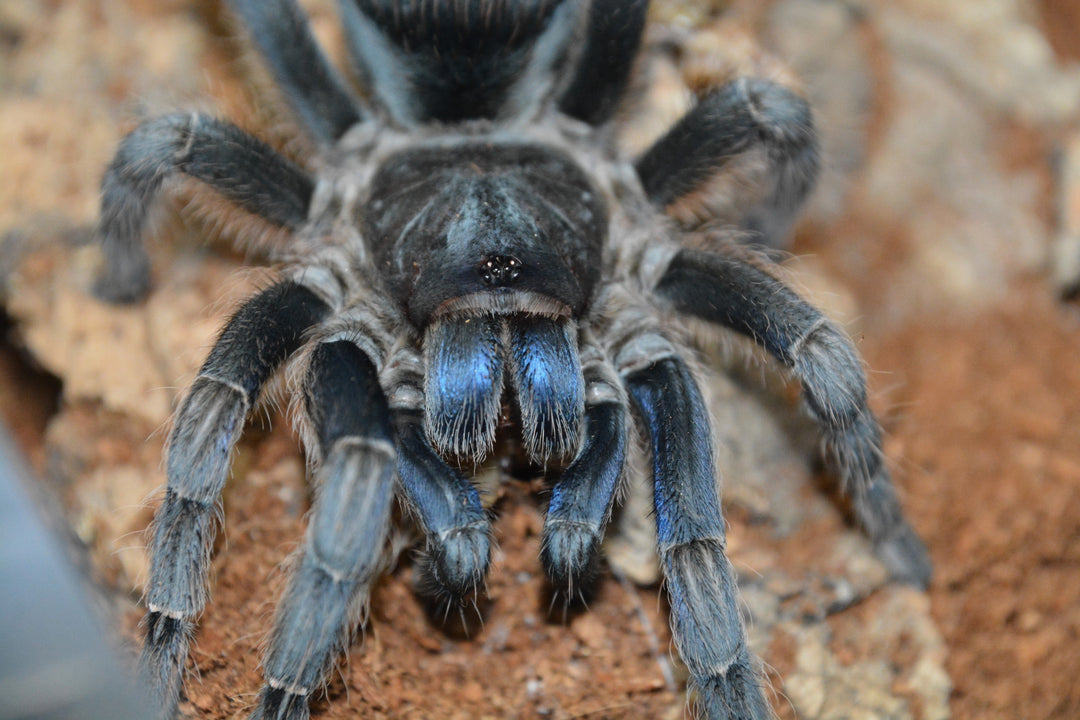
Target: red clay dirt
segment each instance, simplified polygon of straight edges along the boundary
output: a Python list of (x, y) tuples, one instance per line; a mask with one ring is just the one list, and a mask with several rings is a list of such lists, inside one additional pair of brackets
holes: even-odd
[[(1080, 305), (1058, 302), (1044, 277), (1030, 277), (1012, 286), (994, 305), (969, 313), (928, 318), (881, 333), (866, 330), (859, 346), (874, 372), (870, 380), (886, 411), (887, 453), (899, 466), (907, 513), (929, 546), (937, 571), (929, 592), (933, 613), (948, 646), (947, 666), (954, 685), (950, 708), (954, 719), (1015, 718), (1073, 720), (1080, 713)], [(657, 589), (634, 589), (607, 575), (588, 612), (572, 613), (564, 625), (550, 619), (537, 558), (541, 517), (533, 487), (510, 483), (497, 503), (499, 552), (489, 584), (484, 627), (472, 639), (437, 629), (412, 591), (409, 555), (376, 589), (363, 647), (355, 646), (341, 672), (354, 689), (344, 712), (345, 683), (336, 678), (316, 705), (321, 717), (424, 718), (667, 718), (677, 699), (665, 685), (654, 647), (665, 657), (669, 642), (665, 607)], [(244, 441), (238, 462), (263, 482), (231, 484), (226, 497), (227, 522), (218, 557), (213, 601), (205, 615), (194, 656), (202, 677), (188, 684), (189, 706), (207, 720), (242, 718), (255, 697), (235, 690), (258, 688), (258, 653), (282, 576), (279, 565), (302, 535), (303, 490), (279, 478), (280, 466), (295, 441), (282, 421)], [(44, 421), (55, 403), (54, 383), (27, 370), (28, 362), (9, 347), (0, 356), (0, 411), (29, 455), (42, 465)], [(846, 276), (840, 263), (832, 274), (852, 288), (865, 312), (863, 328), (874, 328), (875, 289), (887, 284), (889, 261), (871, 262), (868, 274)], [(1079, 12), (1065, 0), (1044, 0), (1048, 31), (1059, 47), (1070, 47), (1064, 25)], [(810, 234), (801, 240), (828, 263), (843, 235), (826, 239)], [(778, 642), (768, 658), (782, 676), (791, 662)], [(872, 601), (837, 620), (856, 624), (875, 609)], [(129, 635), (136, 636), (137, 613), (126, 614)]]

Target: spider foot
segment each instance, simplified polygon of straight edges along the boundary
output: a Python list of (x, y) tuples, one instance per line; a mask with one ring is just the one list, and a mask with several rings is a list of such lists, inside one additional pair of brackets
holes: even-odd
[(743, 647), (738, 658), (724, 673), (694, 681), (691, 701), (697, 717), (707, 720), (771, 720), (774, 716), (759, 687), (760, 679), (748, 651)]
[(139, 664), (139, 676), (159, 711), (158, 718), (171, 719), (175, 714), (189, 646), (192, 627), (190, 620), (171, 616), (161, 612), (151, 611), (144, 618), (145, 638)]
[(149, 259), (145, 251), (140, 248), (131, 248), (124, 254), (117, 253), (115, 257), (110, 257), (92, 286), (93, 295), (103, 301), (116, 304), (129, 304), (137, 302), (147, 296), (151, 283), (151, 275)]
[(290, 692), (287, 688), (266, 686), (260, 694), (258, 706), (253, 713), (249, 716), (249, 720), (309, 720), (310, 714), (307, 695)]
[(425, 595), (434, 595), (462, 599), (479, 589), (487, 573), (491, 554), (489, 524), (486, 520), (473, 525), (451, 529), (432, 539), (420, 569), (421, 575), (420, 585)]
[(568, 600), (572, 600), (594, 581), (599, 571), (599, 557), (600, 535), (599, 528), (583, 523), (557, 519), (549, 519), (544, 528), (541, 559), (556, 593), (565, 595)]
[(876, 554), (890, 572), (893, 579), (899, 582), (906, 583), (924, 590), (928, 588), (932, 575), (932, 563), (925, 545), (911, 526), (905, 522), (896, 528), (891, 535), (878, 541), (875, 545)]

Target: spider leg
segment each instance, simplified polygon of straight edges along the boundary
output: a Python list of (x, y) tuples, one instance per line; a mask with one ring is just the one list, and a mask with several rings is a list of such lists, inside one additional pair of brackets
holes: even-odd
[(490, 521), (482, 507), (479, 494), (471, 482), (445, 463), (433, 450), (424, 430), (424, 366), (418, 351), (408, 345), (397, 348), (388, 361), (381, 377), (381, 384), (386, 388), (394, 424), (398, 449), (398, 477), (405, 501), (426, 534), (427, 551), (421, 565), (420, 588), (426, 594), (455, 603), (477, 588), (484, 581), (491, 558)]
[(264, 665), (266, 680), (253, 720), (299, 720), (309, 718), (307, 697), (321, 684), (345, 645), (358, 616), (366, 607), (369, 589), (382, 567), (394, 493), (396, 453), (389, 407), (378, 381), (378, 371), (368, 356), (349, 340), (322, 342), (312, 353), (305, 379), (305, 404), (317, 436), (322, 461), (316, 475), (317, 492), (300, 558), (278, 610)]
[(587, 32), (584, 49), (577, 63), (573, 78), (559, 100), (559, 107), (562, 112), (593, 125), (601, 125), (612, 117), (624, 92), (634, 59), (639, 48), (648, 10), (649, 0), (593, 0), (590, 6)]
[(412, 86), (412, 74), (407, 58), (391, 41), (371, 16), (373, 3), (362, 3), (355, 0), (339, 0), (338, 5), (352, 67), (362, 83), (370, 92), (374, 104), (398, 121), (413, 121), (421, 112), (420, 104), (414, 95), (415, 90)]
[(803, 385), (805, 399), (838, 459), (844, 487), (852, 495), (854, 516), (875, 544), (878, 554), (897, 578), (924, 587), (930, 582), (931, 564), (924, 545), (906, 521), (883, 458), (880, 426), (867, 405), (866, 381), (857, 353), (846, 336), (815, 309), (774, 277), (746, 261), (729, 255), (684, 249), (676, 254), (654, 290), (676, 309), (731, 328), (750, 337), (790, 368)]
[(363, 114), (337, 72), (319, 48), (303, 12), (294, 0), (230, 0), (228, 4), (249, 30), (255, 44), (268, 65), (277, 83), (283, 90), (291, 108), (311, 136), (321, 145), (330, 145), (344, 135), (346, 131), (364, 119)]
[(394, 417), (400, 452), (398, 460), (399, 478), (410, 506), (416, 515), (426, 535), (427, 547), (421, 570), (420, 586), (423, 593), (456, 602), (478, 588), (486, 576), (491, 556), (491, 523), (482, 506), (479, 494), (471, 482), (444, 462), (431, 447), (424, 432), (422, 415), (417, 412), (397, 412)]
[(314, 184), (304, 171), (263, 143), (231, 124), (195, 113), (169, 115), (147, 121), (124, 138), (102, 181), (102, 211), (98, 231), (105, 257), (104, 272), (95, 285), (95, 292), (103, 298), (117, 302), (131, 302), (145, 294), (150, 282), (149, 262), (142, 240), (151, 212), (166, 180), (179, 173), (204, 182), (244, 209), (282, 227), (297, 228), (306, 221)]
[(632, 400), (647, 427), (651, 442), (658, 548), (671, 606), (672, 633), (680, 655), (690, 670), (692, 682), (697, 691), (696, 706), (710, 720), (764, 720), (773, 716), (761, 690), (757, 665), (749, 649), (741, 618), (734, 570), (725, 554), (726, 541), (704, 400), (686, 365), (671, 351), (645, 366), (623, 372), (623, 379)]
[(459, 317), (436, 320), (427, 330), (424, 343), (426, 374), (424, 395), (426, 402), (425, 428), (431, 443), (442, 453), (459, 457), (482, 458), (493, 445), (501, 410), (501, 395), (503, 383), (504, 355), (502, 341), (504, 330), (502, 319), (493, 317)]
[(146, 636), (140, 663), (141, 673), (163, 709), (163, 717), (174, 717), (191, 631), (206, 602), (205, 578), (219, 513), (218, 501), (227, 476), (231, 452), (243, 429), (244, 421), (262, 386), (279, 364), (299, 346), (302, 334), (328, 312), (328, 307), (306, 288), (288, 280), (259, 293), (239, 309), (226, 326), (178, 412), (170, 437), (166, 463), (168, 484), (165, 500), (155, 516), (150, 573), (145, 598), (148, 611), (145, 621)]
[(576, 323), (564, 318), (556, 320), (545, 317), (521, 317), (509, 322), (509, 374), (521, 413), (523, 441), (526, 451), (533, 460), (542, 464), (552, 457), (566, 457), (577, 449), (579, 422), (584, 409), (584, 382), (577, 348)]
[(617, 377), (597, 346), (586, 343), (582, 350), (581, 362), (585, 383), (585, 404), (581, 446), (575, 459), (564, 471), (553, 489), (544, 525), (541, 558), (548, 575), (557, 591), (566, 593), (567, 598), (572, 598), (576, 588), (581, 588), (591, 581), (596, 572), (598, 552), (612, 508), (625, 462), (627, 446), (627, 411), (625, 394)]
[(763, 200), (741, 220), (743, 227), (759, 235), (761, 242), (773, 246), (782, 245), (799, 209), (813, 187), (820, 164), (817, 139), (809, 104), (786, 88), (763, 79), (740, 78), (712, 91), (635, 162), (635, 166), (647, 195), (661, 209), (701, 189), (733, 157), (762, 146), (768, 155), (769, 188)]

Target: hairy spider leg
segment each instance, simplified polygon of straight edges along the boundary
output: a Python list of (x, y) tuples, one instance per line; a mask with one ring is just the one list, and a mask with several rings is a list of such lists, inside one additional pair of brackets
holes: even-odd
[(339, 16), (344, 30), (351, 67), (364, 87), (368, 89), (371, 103), (392, 118), (401, 120), (414, 118), (418, 111), (408, 67), (401, 54), (384, 34), (370, 15), (371, 9), (366, 7), (358, 0), (339, 0), (338, 5)]
[(425, 363), (427, 370), (425, 381), (425, 430), (434, 447), (443, 454), (479, 460), (492, 448), (500, 416), (505, 358), (503, 348), (503, 321), (495, 316), (455, 317), (436, 320), (426, 331), (424, 343)]
[(132, 302), (144, 296), (150, 285), (149, 261), (143, 242), (150, 216), (159, 199), (164, 182), (178, 173), (202, 181), (245, 210), (279, 226), (297, 230), (306, 220), (315, 184), (306, 172), (265, 144), (231, 124), (196, 113), (168, 115), (145, 122), (124, 138), (102, 181), (102, 208), (98, 231), (105, 258), (104, 268), (94, 287), (97, 296), (116, 302)]
[(695, 705), (708, 720), (768, 720), (773, 714), (762, 693), (757, 663), (749, 649), (739, 609), (739, 598), (734, 570), (725, 554), (726, 538), (714, 465), (708, 414), (700, 392), (689, 371), (672, 349), (670, 354), (622, 375), (626, 388), (648, 431), (651, 447), (658, 548), (671, 608), (671, 626), (676, 647), (691, 673), (691, 681), (696, 690)]
[(564, 113), (594, 126), (602, 125), (612, 118), (624, 93), (634, 61), (639, 48), (648, 12), (649, 0), (593, 0), (590, 4), (587, 32), (582, 53), (576, 64), (572, 80), (559, 99), (559, 109)]
[(755, 240), (774, 247), (783, 245), (799, 209), (812, 189), (818, 173), (820, 162), (817, 138), (809, 105), (801, 98), (782, 86), (764, 79), (740, 78), (711, 91), (685, 116), (636, 161), (635, 166), (647, 195), (654, 204), (662, 209), (704, 187), (735, 156), (763, 146), (768, 158), (768, 190), (759, 204), (749, 209), (741, 220), (742, 227), (756, 235)]
[(455, 602), (477, 590), (486, 576), (491, 557), (491, 523), (481, 504), (479, 493), (470, 481), (442, 461), (429, 444), (423, 430), (421, 413), (403, 412), (394, 414), (400, 453), (398, 464), (399, 478), (408, 503), (425, 533), (426, 550), (420, 569), (419, 588), (423, 594)]
[(330, 310), (312, 291), (290, 280), (266, 289), (246, 302), (233, 316), (224, 329), (179, 410), (169, 438), (166, 466), (168, 483), (165, 499), (155, 516), (151, 546), (151, 566), (146, 591), (146, 636), (140, 663), (141, 674), (162, 707), (162, 717), (171, 718), (175, 712), (191, 631), (206, 602), (206, 575), (211, 547), (217, 530), (220, 496), (228, 474), (232, 450), (242, 431), (245, 419), (269, 376), (299, 346), (305, 331), (323, 318)]
[(388, 393), (398, 445), (398, 476), (403, 499), (426, 536), (426, 551), (420, 564), (419, 589), (423, 594), (454, 604), (480, 587), (485, 577), (491, 560), (491, 522), (482, 506), (480, 496), (473, 483), (448, 465), (434, 452), (424, 430), (423, 362), (413, 347), (403, 346), (396, 349), (386, 364), (381, 380)]
[(508, 319), (509, 340), (508, 344), (509, 364), (508, 373), (521, 416), (522, 438), (525, 449), (531, 459), (542, 465), (550, 459), (570, 457), (577, 449), (580, 421), (584, 408), (584, 382), (577, 346), (577, 324), (568, 318), (516, 316)]
[(312, 353), (304, 381), (304, 403), (318, 441), (322, 459), (315, 475), (316, 495), (299, 559), (278, 609), (264, 664), (266, 682), (252, 720), (307, 720), (307, 697), (322, 685), (336, 658), (344, 651), (352, 630), (368, 603), (370, 586), (384, 568), (385, 550), (394, 492), (397, 453), (387, 400), (378, 382), (378, 370), (365, 353), (349, 340), (322, 342)]
[(229, 0), (228, 4), (241, 20), (268, 66), (277, 84), (284, 92), (286, 100), (303, 127), (320, 146), (329, 147), (352, 127), (366, 118), (358, 101), (350, 92), (338, 73), (325, 56), (312, 34), (306, 16), (294, 0)]
[(805, 400), (837, 458), (844, 490), (852, 495), (854, 516), (874, 543), (879, 555), (896, 578), (926, 588), (932, 569), (926, 548), (905, 519), (884, 460), (879, 424), (868, 406), (865, 376), (858, 355), (847, 337), (816, 309), (767, 272), (734, 255), (683, 249), (675, 255), (654, 291), (678, 310), (744, 333), (787, 366), (802, 384)]
[(597, 574), (599, 549), (614, 503), (626, 460), (628, 415), (625, 394), (615, 372), (597, 345), (588, 341), (582, 347), (581, 362), (585, 385), (584, 413), (580, 448), (572, 463), (566, 468), (553, 488), (542, 532), (541, 559), (554, 588), (569, 601), (590, 584)]

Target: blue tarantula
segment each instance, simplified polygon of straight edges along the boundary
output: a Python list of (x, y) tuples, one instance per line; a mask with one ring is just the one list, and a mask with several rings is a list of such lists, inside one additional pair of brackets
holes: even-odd
[(263, 664), (265, 683), (252, 718), (307, 719), (310, 694), (324, 683), (381, 570), (395, 497), (411, 512), (426, 535), (425, 581), (447, 597), (462, 598), (482, 584), (491, 559), (491, 524), (473, 482), (460, 471), (492, 451), (505, 408), (511, 408), (522, 447), (536, 465), (559, 470), (543, 529), (542, 562), (555, 588), (569, 590), (589, 581), (622, 478), (632, 427), (639, 426), (651, 456), (658, 544), (676, 647), (690, 670), (697, 711), (707, 718), (771, 717), (741, 620), (734, 572), (728, 559), (706, 407), (669, 320), (676, 313), (692, 315), (749, 336), (793, 372), (836, 457), (855, 515), (896, 577), (925, 585), (931, 571), (924, 546), (904, 518), (882, 458), (880, 428), (867, 406), (861, 362), (845, 334), (766, 270), (733, 250), (692, 250), (665, 209), (702, 190), (735, 158), (754, 151), (766, 159), (768, 184), (740, 227), (768, 244), (782, 239), (813, 183), (819, 160), (810, 110), (800, 97), (766, 80), (740, 79), (714, 89), (639, 158), (624, 157), (613, 142), (615, 119), (644, 30), (648, 0), (340, 0), (352, 69), (366, 91), (355, 95), (320, 51), (296, 0), (230, 0), (302, 128), (319, 151), (301, 167), (229, 123), (194, 113), (148, 120), (124, 139), (104, 178), (101, 233), (106, 263), (96, 291), (114, 301), (135, 301), (150, 287), (150, 265), (142, 244), (149, 214), (171, 178), (191, 177), (292, 236), (278, 255), (278, 280), (243, 304), (226, 325), (175, 418), (167, 453), (168, 491), (155, 519), (141, 670), (168, 718), (175, 713), (191, 633), (205, 602), (208, 561), (232, 449), (267, 379), (288, 360), (316, 490), (305, 541), (278, 610)]

